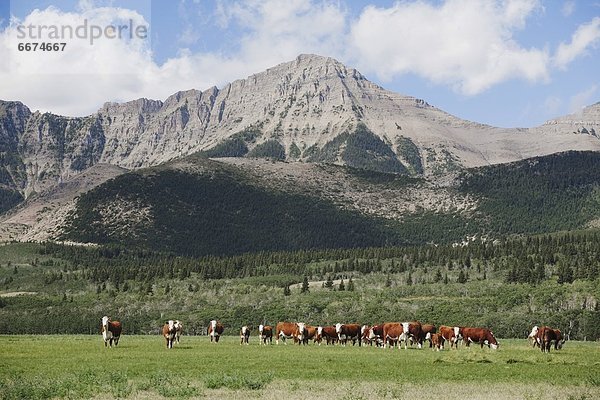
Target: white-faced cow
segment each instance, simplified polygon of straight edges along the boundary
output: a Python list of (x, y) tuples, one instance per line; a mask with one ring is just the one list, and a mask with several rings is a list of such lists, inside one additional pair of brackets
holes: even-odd
[(378, 347), (383, 344), (383, 328), (384, 324), (378, 324), (380, 325), (375, 325), (371, 327), (368, 331), (368, 340), (371, 345), (375, 343)]
[(276, 344), (278, 344), (280, 339), (282, 340), (284, 344), (287, 344), (286, 339), (293, 339), (294, 343), (303, 344), (306, 333), (306, 328), (304, 323), (279, 322), (276, 326)]
[(539, 328), (537, 325), (533, 327), (530, 333), (527, 338), (529, 343), (535, 348), (537, 346), (539, 346), (538, 338), (537, 336), (539, 329)]
[[(449, 342), (452, 350), (453, 345), (458, 349), (458, 343), (462, 338), (461, 327), (440, 326), (439, 330), (439, 334), (443, 337), (445, 341)], [(442, 343), (442, 349), (445, 347)]]
[(212, 320), (209, 325), (207, 329), (207, 333), (210, 337), (211, 342), (218, 343), (220, 336), (221, 335), (222, 335), (224, 331), (224, 327), (221, 323), (216, 320)]
[(541, 348), (541, 352), (550, 352), (550, 348), (553, 341), (555, 350), (561, 349), (565, 341), (565, 339), (562, 334), (560, 330), (551, 328), (547, 326), (542, 326), (537, 333), (537, 340)]
[(107, 316), (103, 316), (101, 323), (101, 330), (103, 337), (105, 347), (109, 346), (112, 347), (113, 341), (116, 347), (119, 341), (122, 330), (122, 324), (118, 321), (113, 321)]
[(267, 339), (269, 342), (269, 344), (272, 344), (272, 340), (273, 332), (272, 326), (266, 325), (261, 325), (263, 324), (259, 325), (259, 334), (260, 342), (258, 343), (261, 343), (265, 345), (267, 344)]
[(175, 339), (176, 333), (175, 321), (171, 320), (170, 320), (165, 324), (164, 324), (162, 329), (162, 333), (166, 341), (166, 345), (167, 349), (171, 349), (173, 347), (173, 343)]
[(174, 324), (175, 328), (175, 340), (179, 345), (180, 341), (180, 338), (182, 334), (183, 330), (183, 325), (180, 320), (175, 320)]
[(481, 345), (481, 348), (483, 348), (484, 344), (493, 349), (497, 349), (499, 345), (492, 331), (486, 328), (470, 328), (466, 327), (462, 329), (462, 336), (466, 346), (469, 347), (471, 343), (477, 343)]
[(400, 325), (402, 325), (402, 333), (399, 339), (400, 342), (404, 341), (404, 348), (407, 349), (409, 340), (413, 341), (417, 343), (418, 348), (422, 348), (421, 333), (421, 324), (417, 321), (412, 322), (404, 322)]
[(339, 342), (344, 346), (346, 346), (346, 343), (351, 340), (354, 347), (357, 341), (360, 347), (361, 345), (361, 326), (358, 324), (342, 324), (338, 323), (335, 327)]
[(249, 345), (250, 329), (246, 324), (244, 327), (243, 325), (240, 331), (240, 345), (244, 344)]

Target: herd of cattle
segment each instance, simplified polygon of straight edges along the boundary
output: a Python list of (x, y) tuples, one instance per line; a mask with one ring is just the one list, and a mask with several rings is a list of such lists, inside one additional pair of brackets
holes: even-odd
[[(271, 344), (274, 336), (278, 345), (280, 341), (287, 344), (286, 340), (291, 339), (298, 344), (308, 344), (310, 340), (320, 345), (324, 340), (327, 345), (339, 344), (345, 346), (350, 342), (354, 345), (374, 345), (385, 348), (400, 347), (404, 344), (404, 348), (416, 344), (420, 349), (425, 342), (429, 342), (429, 347), (438, 351), (443, 350), (446, 343), (457, 349), (461, 341), (468, 347), (473, 343), (497, 349), (499, 344), (494, 335), (489, 329), (483, 328), (436, 326), (413, 321), (400, 323), (395, 322), (376, 325), (342, 324), (338, 323), (334, 326), (311, 326), (304, 323), (280, 322), (276, 325), (274, 334), (272, 326), (260, 324), (258, 328), (259, 344)], [(549, 352), (553, 342), (555, 350), (561, 349), (565, 339), (560, 330), (544, 326), (534, 326), (528, 338), (533, 347), (540, 347), (543, 352)], [(102, 318), (101, 330), (105, 346), (117, 345), (122, 331), (121, 323), (106, 316)], [(175, 341), (179, 344), (184, 325), (178, 320), (170, 320), (162, 327), (162, 333), (166, 341), (167, 348), (172, 348)], [(206, 329), (211, 342), (217, 343), (224, 330), (224, 326), (216, 320), (212, 320)], [(247, 324), (240, 329), (240, 344), (249, 344), (251, 329)]]

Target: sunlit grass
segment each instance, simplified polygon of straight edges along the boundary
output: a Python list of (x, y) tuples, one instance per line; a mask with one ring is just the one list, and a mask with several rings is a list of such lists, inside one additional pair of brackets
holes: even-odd
[[(318, 391), (331, 386), (344, 398), (366, 398), (379, 393), (379, 397), (398, 398), (392, 394), (399, 390), (416, 393), (421, 386), (434, 387), (455, 393), (457, 397), (470, 387), (480, 388), (493, 386), (505, 392), (506, 398), (517, 398), (513, 394), (535, 398), (542, 388), (552, 389), (551, 398), (577, 395), (576, 399), (597, 398), (600, 393), (600, 346), (596, 343), (568, 342), (562, 351), (544, 355), (538, 349), (532, 349), (522, 340), (503, 340), (498, 351), (476, 347), (434, 352), (429, 349), (385, 350), (372, 347), (307, 346), (287, 345), (259, 346), (255, 337), (250, 346), (240, 346), (237, 337), (224, 337), (219, 344), (210, 344), (207, 337), (183, 337), (181, 344), (168, 351), (161, 336), (123, 336), (118, 348), (105, 348), (99, 335), (92, 336), (0, 336), (0, 397), (6, 399), (64, 397), (72, 398), (107, 397), (150, 397), (193, 398), (226, 391), (232, 395), (239, 392), (251, 397), (268, 397), (267, 392), (301, 394), (307, 385)], [(353, 397), (352, 388), (361, 395)], [(480, 398), (488, 391), (480, 390)]]

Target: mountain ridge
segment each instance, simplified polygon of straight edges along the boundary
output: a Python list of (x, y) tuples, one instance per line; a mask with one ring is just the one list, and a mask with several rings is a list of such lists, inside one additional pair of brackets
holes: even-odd
[(352, 165), (354, 160), (344, 152), (349, 141), (355, 140), (359, 124), (364, 124), (372, 140), (360, 148), (361, 157), (367, 155), (370, 159), (357, 165), (368, 165), (383, 153), (391, 159), (394, 171), (429, 176), (453, 172), (462, 168), (501, 163), (568, 150), (600, 150), (600, 139), (594, 127), (600, 122), (600, 106), (593, 104), (589, 119), (582, 122), (558, 118), (556, 123), (548, 123), (536, 128), (499, 128), (460, 119), (430, 105), (423, 100), (388, 91), (369, 81), (360, 72), (329, 57), (302, 54), (293, 60), (227, 84), (220, 89), (212, 87), (202, 91), (194, 89), (176, 92), (164, 100), (139, 99), (124, 103), (106, 103), (94, 114), (84, 117), (67, 117), (31, 111), (20, 102), (0, 102), (0, 151), (11, 156), (0, 159), (0, 185), (20, 193), (26, 197), (67, 180), (99, 162), (129, 169), (134, 169), (156, 165), (199, 151), (207, 151), (248, 130), (256, 132), (251, 141), (244, 143), (250, 156), (253, 148), (264, 143), (279, 144), (287, 161), (314, 161), (314, 155), (328, 146), (330, 154), (325, 162)]

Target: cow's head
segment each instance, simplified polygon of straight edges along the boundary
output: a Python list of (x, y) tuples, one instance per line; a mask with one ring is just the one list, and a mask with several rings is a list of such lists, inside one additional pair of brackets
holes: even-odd
[(103, 331), (107, 331), (108, 329), (108, 325), (110, 321), (110, 318), (108, 316), (104, 316), (102, 319), (102, 329)]
[(298, 329), (298, 340), (302, 341), (306, 332), (306, 328), (305, 323), (297, 323)]
[(182, 324), (179, 320), (175, 320), (174, 323), (174, 328), (177, 330), (181, 330), (182, 328)]
[(173, 320), (169, 320), (168, 322), (168, 326), (169, 332), (173, 332), (175, 329), (175, 321)]
[(322, 336), (323, 328), (322, 326), (318, 326), (317, 329), (317, 334), (320, 338)]
[(247, 326), (243, 326), (241, 329), (241, 334), (245, 336), (248, 330), (248, 327)]
[(494, 332), (488, 331), (486, 335), (486, 340), (491, 348), (495, 350), (498, 348), (499, 344), (496, 339), (493, 333)]
[(562, 347), (564, 344), (566, 340), (565, 336), (563, 336), (561, 331), (557, 329), (555, 330), (556, 336), (556, 349), (562, 349)]
[(460, 327), (453, 327), (454, 334), (455, 338), (455, 340), (459, 340), (462, 339), (462, 328)]
[(260, 334), (262, 335), (264, 329), (264, 325), (262, 324), (260, 324), (258, 329)]
[(217, 321), (216, 320), (212, 320), (211, 322), (210, 320), (210, 324), (211, 330), (213, 333), (214, 334), (216, 330)]
[(339, 323), (338, 322), (335, 326), (335, 330), (338, 335), (342, 332), (341, 331), (343, 324)]
[(531, 331), (529, 335), (528, 334), (528, 338), (535, 338), (537, 335), (539, 328), (538, 326), (534, 326)]

